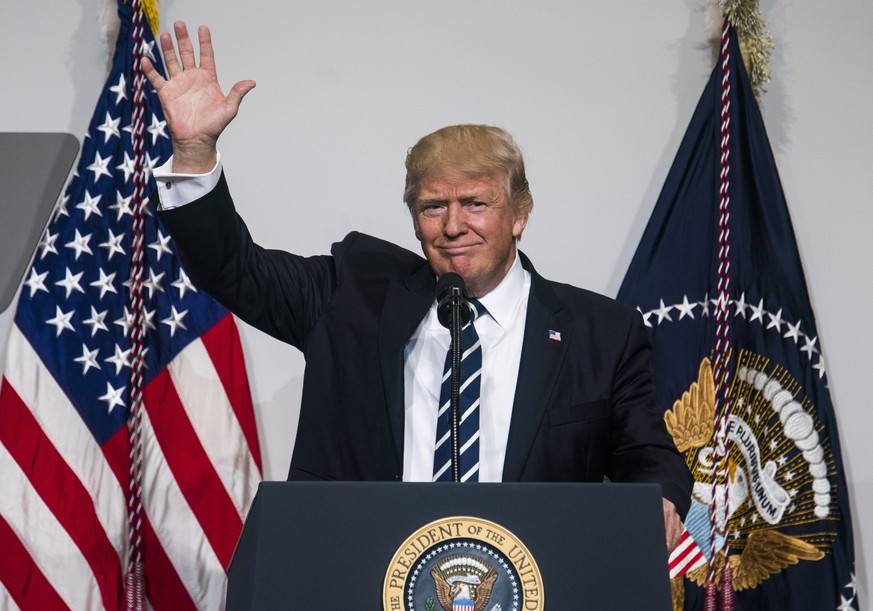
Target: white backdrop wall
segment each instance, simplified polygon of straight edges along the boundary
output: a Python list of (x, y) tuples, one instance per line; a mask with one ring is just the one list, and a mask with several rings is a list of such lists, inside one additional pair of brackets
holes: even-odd
[[(514, 0), (416, 2), (383, 0), (365, 2), (164, 0), (161, 9), (164, 29), (177, 19), (211, 25), (222, 85), (249, 77), (259, 82), (221, 142), (223, 159), (239, 208), (260, 243), (305, 254), (322, 253), (349, 230), (359, 229), (417, 249), (402, 199), (404, 151), (422, 135), (451, 122), (485, 122), (509, 128), (524, 149), (536, 205), (522, 247), (545, 276), (615, 295), (714, 61), (713, 40), (721, 23), (713, 3), (696, 0), (531, 3)], [(873, 222), (868, 180), (873, 170), (873, 35), (873, 4), (868, 0), (765, 2), (762, 8), (776, 43), (764, 114), (791, 211), (825, 353), (853, 506), (860, 593), (868, 606), (872, 569), (867, 550), (873, 549), (873, 469), (870, 441), (872, 425), (865, 354), (873, 342), (871, 254), (867, 246)], [(81, 139), (107, 71), (116, 33), (115, 1), (61, 3), (3, 2), (0, 6), (0, 131), (67, 131)], [(304, 361), (294, 349), (241, 325), (268, 479), (284, 479), (294, 438)], [(0, 344), (5, 346), (14, 307), (0, 314)]]

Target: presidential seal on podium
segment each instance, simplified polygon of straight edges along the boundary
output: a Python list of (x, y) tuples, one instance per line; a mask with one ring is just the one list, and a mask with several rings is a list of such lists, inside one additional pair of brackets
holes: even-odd
[(383, 608), (387, 611), (540, 611), (545, 607), (542, 579), (537, 565), (527, 547), (512, 533), (496, 523), (475, 517), (457, 516), (444, 518), (425, 525), (408, 537), (395, 553), (386, 572), (383, 588)]

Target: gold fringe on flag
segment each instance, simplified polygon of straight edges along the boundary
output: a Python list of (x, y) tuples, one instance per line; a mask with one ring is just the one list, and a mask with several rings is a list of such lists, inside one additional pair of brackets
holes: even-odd
[(159, 4), (160, 0), (141, 0), (141, 9), (149, 24), (154, 35), (158, 34), (160, 30), (159, 15)]
[(771, 80), (769, 62), (774, 43), (769, 33), (766, 22), (762, 18), (758, 0), (719, 0), (723, 12), (737, 32), (742, 58), (749, 76), (755, 97), (760, 104), (762, 95), (766, 90), (763, 85)]
[[(157, 36), (160, 30), (159, 15), (159, 6), (160, 0), (140, 0), (140, 10), (146, 18), (152, 31), (153, 35)], [(124, 0), (124, 4), (128, 4), (128, 0)]]

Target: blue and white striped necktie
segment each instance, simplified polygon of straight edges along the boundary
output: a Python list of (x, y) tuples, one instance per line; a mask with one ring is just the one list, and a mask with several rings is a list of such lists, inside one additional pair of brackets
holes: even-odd
[[(460, 467), (461, 481), (479, 481), (479, 414), (482, 361), (482, 351), (480, 341), (472, 320), (488, 312), (478, 300), (472, 299), (469, 302), (473, 311), (471, 319), (461, 331), (461, 345), (463, 349), (461, 360), (459, 398), (460, 426), (459, 425)], [(452, 481), (450, 417), (451, 377), (451, 364), (452, 356), (450, 347), (446, 359), (442, 381), (437, 422), (433, 481)]]

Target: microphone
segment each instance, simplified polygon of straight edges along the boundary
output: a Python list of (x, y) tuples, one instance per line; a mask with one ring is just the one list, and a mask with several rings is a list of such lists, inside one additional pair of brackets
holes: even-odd
[(439, 278), (436, 288), (437, 309), (438, 319), (443, 326), (450, 329), (453, 316), (453, 310), (457, 311), (461, 328), (468, 323), (472, 315), (467, 298), (465, 283), (462, 277), (455, 273), (447, 273)]

